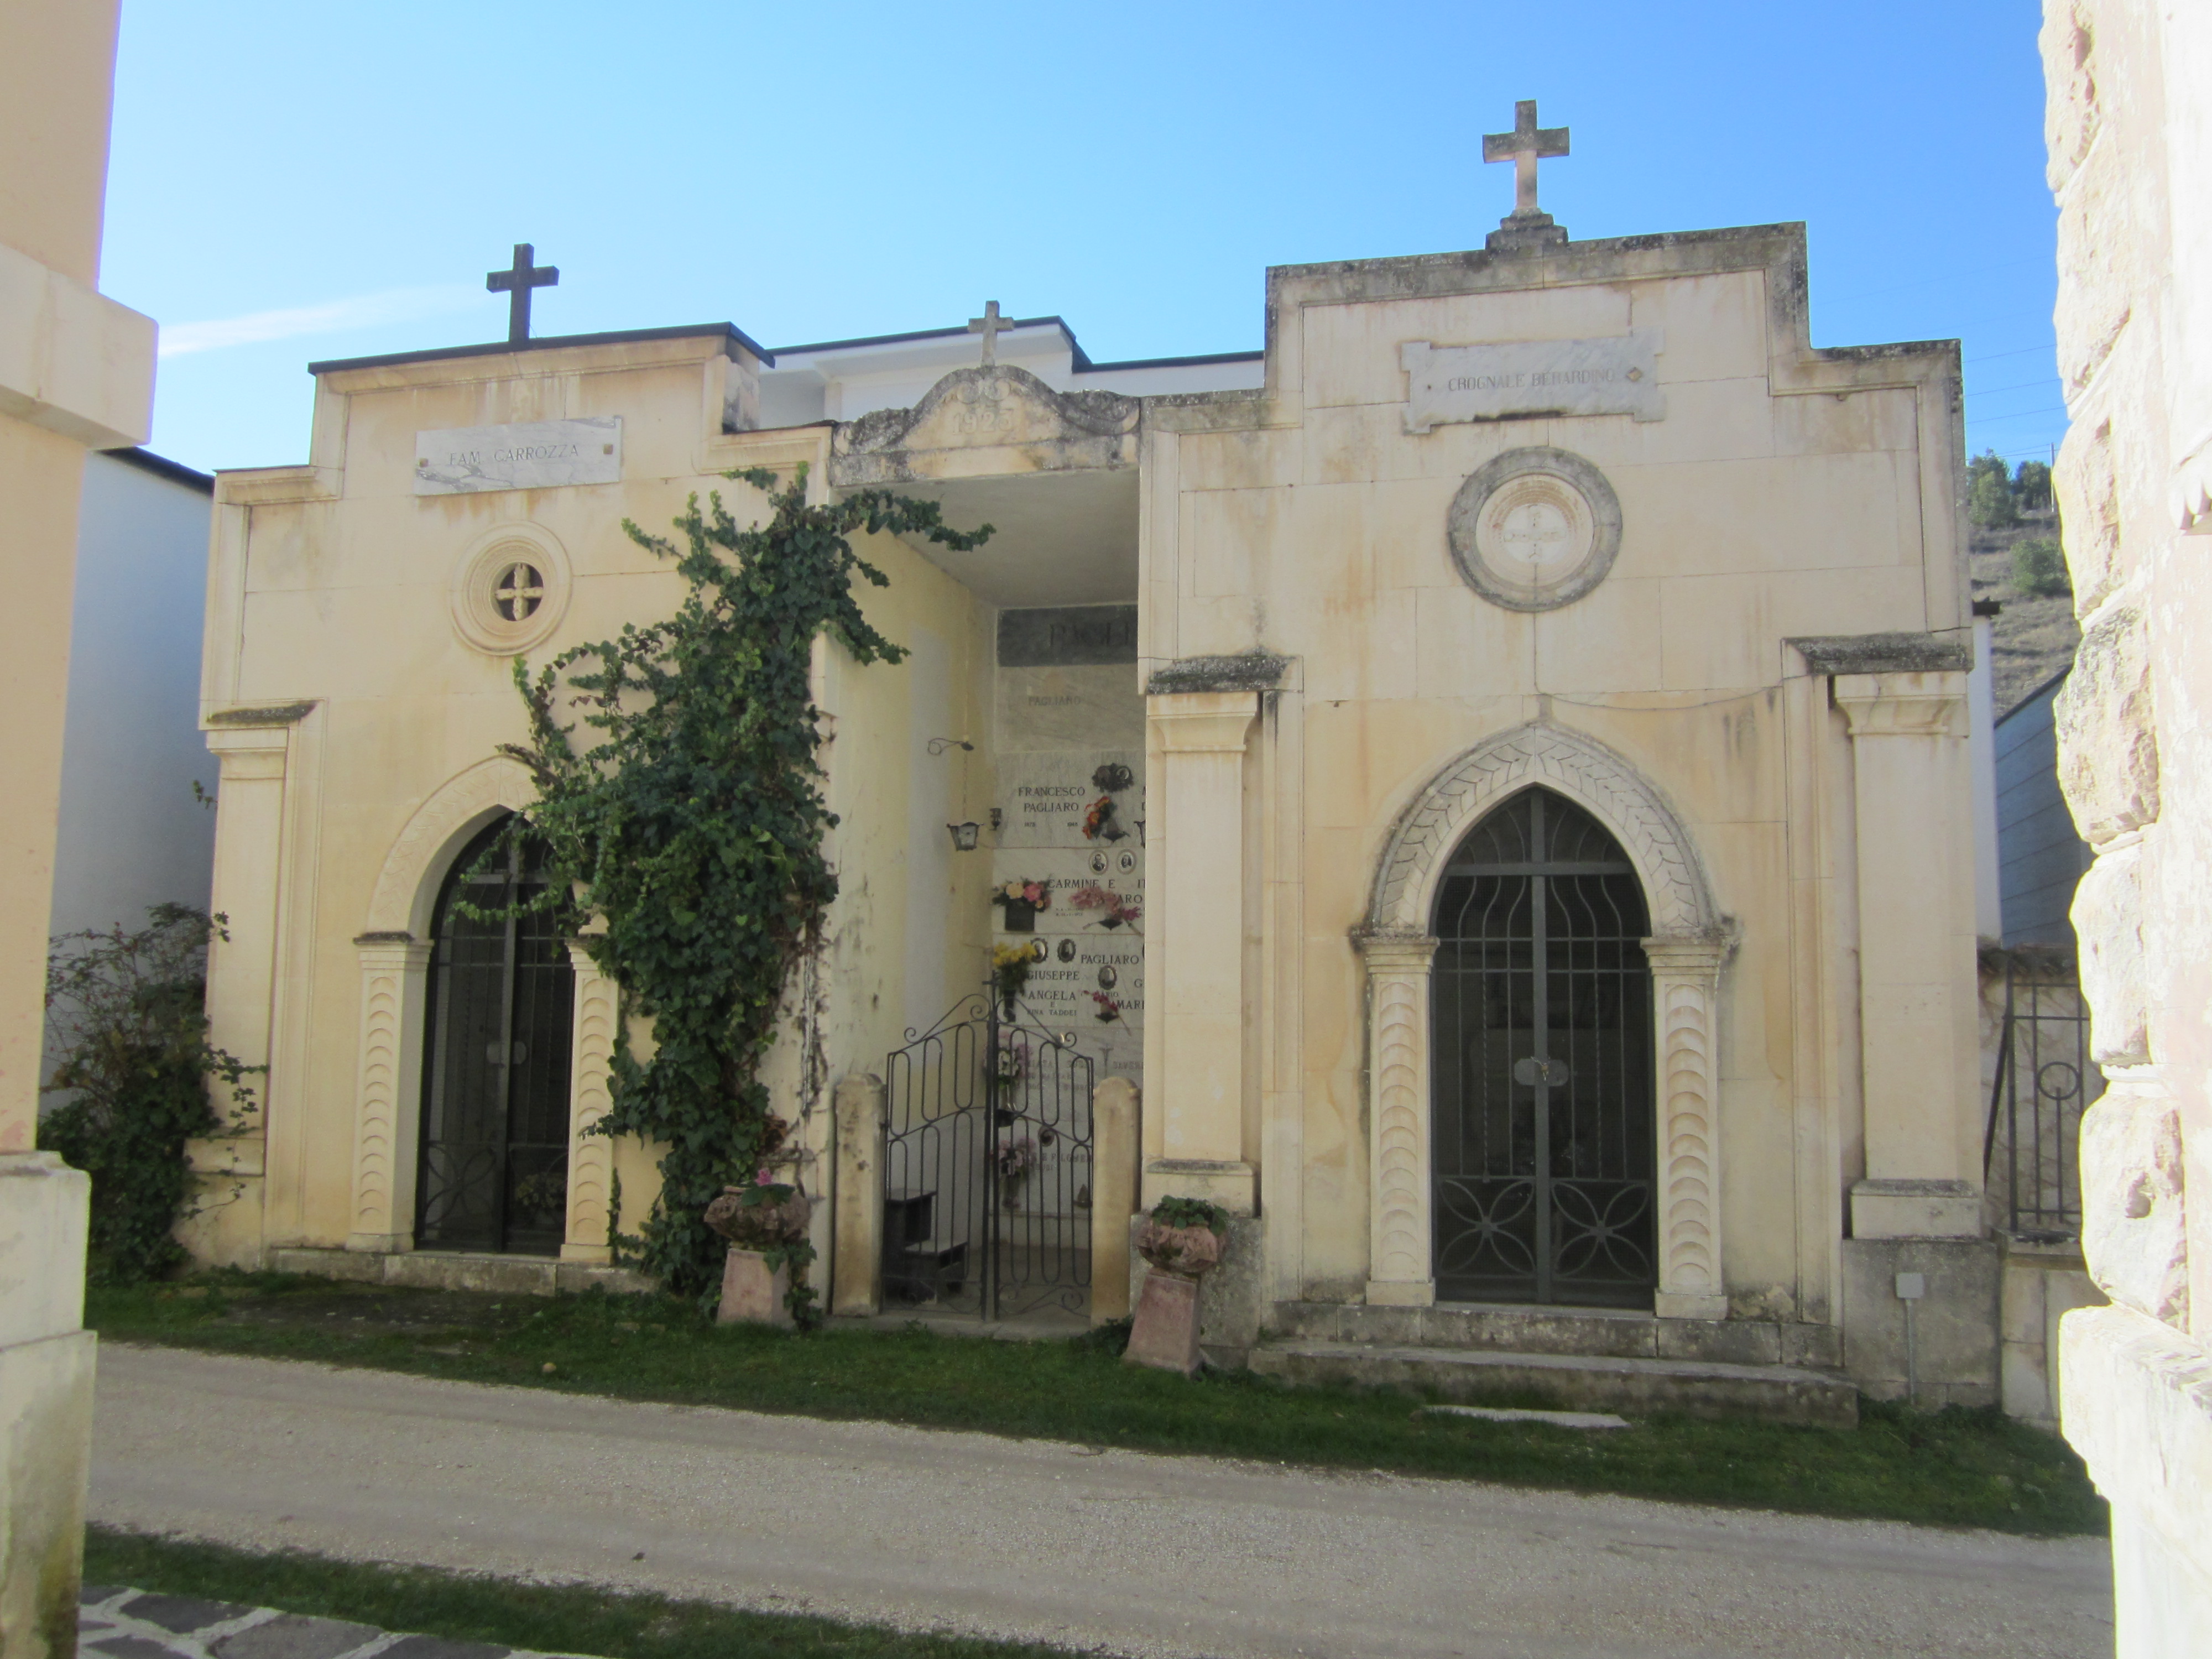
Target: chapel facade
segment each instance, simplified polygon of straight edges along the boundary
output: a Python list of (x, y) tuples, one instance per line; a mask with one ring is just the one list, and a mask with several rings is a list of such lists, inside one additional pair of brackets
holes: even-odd
[[(467, 919), (458, 885), (539, 880), (520, 843), (495, 869), (475, 854), (533, 793), (498, 747), (525, 734), (509, 666), (669, 613), (681, 582), (620, 526), (665, 527), (694, 493), (758, 509), (735, 468), (807, 469), (813, 489), (895, 487), (998, 533), (967, 553), (877, 538), (859, 550), (890, 578), (860, 603), (908, 659), (861, 668), (825, 640), (816, 654), (840, 894), (824, 951), (794, 985), (771, 1082), (799, 1138), (826, 1287), (840, 1307), (1122, 1312), (1110, 1237), (1134, 1203), (1204, 1196), (1239, 1218), (1206, 1305), (1212, 1351), (1296, 1376), (1355, 1374), (1365, 1347), (1564, 1352), (1848, 1375), (1872, 1392), (1979, 1402), (1995, 1398), (1996, 1254), (1983, 1227), (1959, 352), (1954, 343), (1814, 348), (1802, 225), (1571, 242), (1528, 198), (1483, 251), (1271, 269), (1262, 353), (1095, 365), (1056, 318), (767, 350), (728, 325), (544, 339), (319, 365), (311, 460), (220, 477), (202, 716), (222, 768), (215, 906), (229, 918), (210, 987), (216, 1042), (270, 1068), (254, 1124), (197, 1156), (229, 1199), (194, 1224), (204, 1255), (422, 1282), (585, 1283), (655, 1193), (653, 1149), (586, 1133), (605, 1108), (617, 997), (573, 940)], [(1135, 1102), (1127, 1172), (1097, 1101)], [(988, 991), (994, 956), (1023, 962), (1017, 1001)]]

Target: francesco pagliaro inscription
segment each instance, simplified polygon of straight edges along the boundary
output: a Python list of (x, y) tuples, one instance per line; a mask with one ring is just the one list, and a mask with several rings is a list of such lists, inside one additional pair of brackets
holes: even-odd
[(601, 416), (416, 433), (413, 493), (423, 495), (617, 483), (622, 476), (622, 419), (618, 416)]
[(1620, 550), (1623, 519), (1617, 497), (1601, 471), (1581, 456), (1544, 446), (1507, 450), (1470, 476), (1454, 498), (1447, 522), (1449, 550), (1462, 575), (1482, 596), (1506, 609), (1534, 612), (1563, 606), (1589, 592), (1604, 579)]
[(1411, 341), (1401, 345), (1401, 364), (1408, 377), (1404, 423), (1408, 433), (1427, 433), (1437, 423), (1550, 415), (1568, 416), (1627, 414), (1644, 422), (1665, 418), (1666, 399), (1657, 383), (1656, 357), (1664, 350), (1663, 330), (1644, 329), (1614, 337), (1589, 339), (1444, 346)]

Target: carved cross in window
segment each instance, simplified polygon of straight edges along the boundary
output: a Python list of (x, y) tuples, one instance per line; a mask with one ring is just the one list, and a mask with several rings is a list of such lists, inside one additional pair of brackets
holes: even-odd
[(1016, 326), (1014, 321), (1000, 317), (999, 301), (988, 301), (983, 317), (969, 319), (968, 331), (980, 333), (983, 336), (981, 362), (985, 367), (995, 364), (995, 334)]
[(557, 267), (534, 267), (534, 246), (527, 243), (514, 245), (513, 269), (487, 273), (486, 284), (488, 291), (510, 293), (510, 319), (509, 343), (520, 343), (530, 338), (531, 294), (534, 288), (556, 285), (560, 277)]
[(545, 592), (541, 573), (531, 564), (518, 562), (504, 568), (494, 587), (495, 605), (502, 619), (519, 623), (531, 617), (542, 602)]
[(1515, 217), (1538, 214), (1538, 161), (1568, 155), (1570, 128), (1538, 129), (1536, 100), (1516, 101), (1516, 125), (1511, 132), (1486, 135), (1483, 140), (1483, 160), (1486, 163), (1511, 160), (1516, 165), (1516, 194)]

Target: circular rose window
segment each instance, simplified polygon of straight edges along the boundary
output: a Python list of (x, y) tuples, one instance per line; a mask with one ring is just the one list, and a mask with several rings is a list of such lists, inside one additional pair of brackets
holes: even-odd
[(1449, 536), (1453, 558), (1469, 583), (1491, 601), (1510, 609), (1533, 611), (1563, 606), (1584, 595), (1604, 579), (1619, 549), (1622, 523), (1618, 500), (1599, 469), (1577, 455), (1547, 447), (1506, 451), (1471, 476), (1455, 495), (1449, 514)]
[(504, 657), (530, 650), (550, 635), (564, 612), (569, 586), (569, 568), (565, 552), (549, 533), (534, 526), (505, 526), (478, 542), (459, 562), (451, 594), (453, 622), (462, 638), (477, 649)]

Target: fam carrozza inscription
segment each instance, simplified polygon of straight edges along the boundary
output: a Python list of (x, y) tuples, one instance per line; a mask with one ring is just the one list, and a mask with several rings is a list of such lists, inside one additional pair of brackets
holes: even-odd
[(416, 433), (414, 494), (423, 495), (617, 483), (622, 477), (622, 417), (600, 416)]
[(1437, 423), (1542, 416), (1630, 415), (1641, 422), (1662, 420), (1667, 401), (1657, 383), (1656, 358), (1664, 349), (1663, 330), (1645, 329), (1612, 337), (1439, 347), (1426, 342), (1407, 342), (1401, 346), (1401, 365), (1409, 377), (1404, 422), (1408, 433), (1427, 433)]

